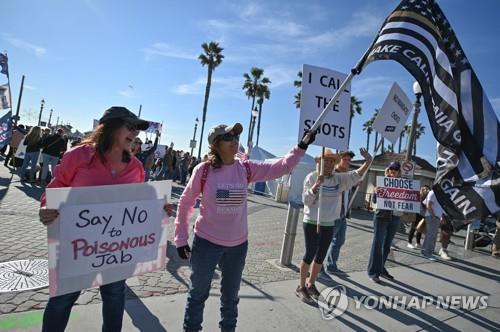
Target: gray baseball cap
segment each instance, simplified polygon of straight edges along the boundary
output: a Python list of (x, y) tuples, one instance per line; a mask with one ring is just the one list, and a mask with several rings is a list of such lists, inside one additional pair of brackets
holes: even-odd
[(243, 126), (239, 123), (235, 123), (234, 125), (230, 126), (228, 126), (224, 124), (220, 124), (211, 128), (208, 134), (208, 140), (209, 144), (213, 145), (217, 137), (228, 133), (233, 132), (237, 135), (240, 135), (243, 130)]

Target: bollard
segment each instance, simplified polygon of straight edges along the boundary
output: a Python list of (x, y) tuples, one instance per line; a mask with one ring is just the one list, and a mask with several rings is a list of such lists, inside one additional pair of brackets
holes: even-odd
[(280, 264), (284, 266), (292, 265), (291, 264), (293, 253), (295, 238), (297, 230), (298, 219), (302, 205), (294, 202), (289, 202), (286, 225), (285, 230), (282, 247), (280, 258)]
[(480, 225), (480, 221), (475, 221), (473, 222), (468, 224), (465, 242), (465, 250), (472, 251), (474, 247), (474, 236), (475, 232), (479, 229)]

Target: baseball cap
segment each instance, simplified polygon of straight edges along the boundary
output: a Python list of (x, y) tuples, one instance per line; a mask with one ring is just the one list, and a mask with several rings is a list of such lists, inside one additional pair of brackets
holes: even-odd
[(400, 170), (401, 166), (400, 162), (398, 161), (393, 161), (388, 165), (388, 169), (396, 170)]
[(241, 134), (243, 130), (242, 124), (238, 123), (233, 124), (235, 125), (229, 126), (228, 126), (224, 124), (220, 124), (211, 128), (208, 134), (208, 140), (209, 144), (214, 144), (215, 141), (217, 137), (231, 132), (232, 131), (237, 135)]
[(149, 126), (149, 122), (141, 119), (136, 116), (136, 115), (126, 108), (121, 106), (113, 106), (106, 110), (103, 115), (100, 119), (98, 124), (101, 124), (113, 119), (121, 119), (125, 121), (134, 125), (139, 130), (146, 130)]

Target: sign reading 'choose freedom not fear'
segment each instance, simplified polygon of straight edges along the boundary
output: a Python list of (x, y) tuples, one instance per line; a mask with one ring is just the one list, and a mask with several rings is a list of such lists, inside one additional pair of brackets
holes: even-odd
[[(326, 106), (347, 76), (348, 75), (339, 72), (319, 67), (308, 65), (304, 65), (301, 95), (300, 122), (299, 129), (299, 141), (303, 136), (305, 131), (310, 129), (314, 124), (317, 118)], [(337, 102), (332, 105), (328, 113), (319, 127), (314, 145), (323, 146), (335, 149), (344, 150), (348, 149), (349, 126), (350, 116), (350, 86), (349, 84), (341, 94)]]

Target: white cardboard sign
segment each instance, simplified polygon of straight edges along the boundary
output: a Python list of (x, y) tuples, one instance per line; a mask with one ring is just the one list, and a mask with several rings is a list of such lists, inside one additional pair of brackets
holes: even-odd
[(393, 145), (397, 141), (410, 113), (413, 105), (404, 92), (397, 83), (394, 82), (388, 95), (374, 122), (372, 127), (385, 138), (392, 142)]
[(411, 179), (396, 178), (377, 176), (376, 181), (377, 185), (376, 192), (377, 209), (397, 211), (403, 212), (418, 213), (420, 212), (420, 181)]
[[(303, 75), (301, 95), (300, 121), (299, 128), (299, 141), (302, 139), (304, 132), (312, 127), (317, 118), (326, 106), (347, 76), (348, 75), (332, 70), (304, 64), (303, 69)], [(341, 94), (339, 100), (331, 106), (331, 108), (319, 127), (317, 135), (313, 144), (340, 150), (347, 150), (348, 146), (350, 111), (350, 86), (349, 84)]]
[(171, 180), (144, 183), (71, 188), (53, 188), (46, 190), (47, 208), (58, 209), (60, 214), (57, 220), (48, 227), (49, 271), (49, 292), (51, 297), (60, 295), (125, 279), (164, 268), (167, 242), (166, 224), (168, 220), (162, 207), (170, 197), (171, 189)]

